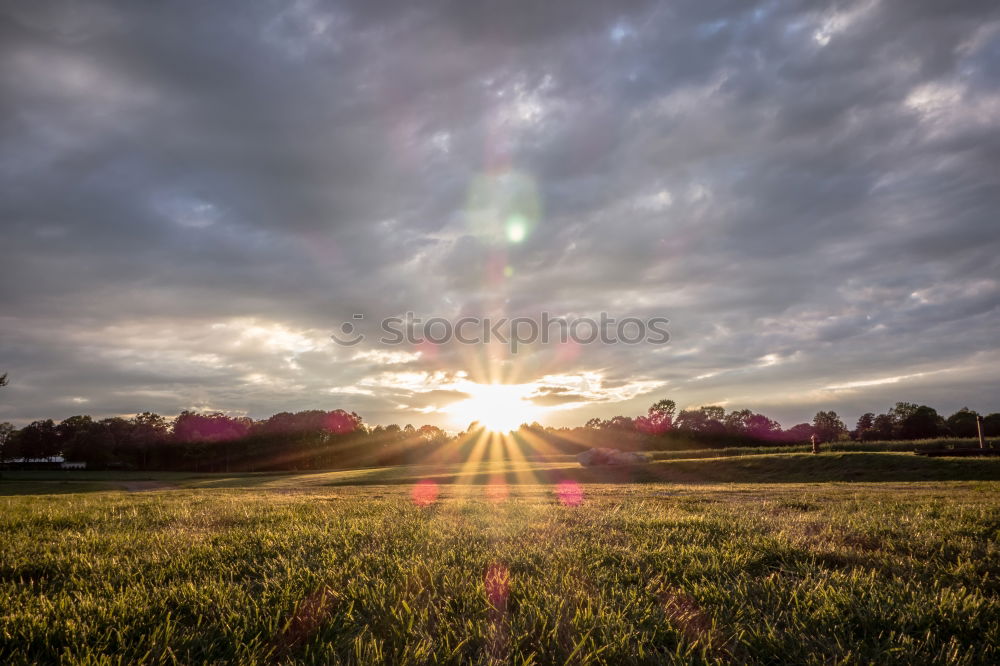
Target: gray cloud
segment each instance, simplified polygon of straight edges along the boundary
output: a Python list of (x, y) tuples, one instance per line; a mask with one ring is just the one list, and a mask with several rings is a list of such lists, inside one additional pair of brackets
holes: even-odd
[[(265, 415), (285, 409), (345, 407), (374, 421), (453, 423), (438, 409), (466, 395), (463, 380), (522, 382), (553, 423), (581, 423), (591, 416), (641, 413), (654, 398), (669, 394), (683, 406), (713, 403), (761, 409), (788, 425), (830, 406), (852, 418), (896, 400), (920, 400), (944, 409), (997, 410), (1000, 234), (1000, 9), (993, 2), (858, 1), (828, 4), (763, 2), (579, 3), (108, 3), (11, 2), (0, 13), (0, 167), (0, 368), (12, 377), (0, 396), (0, 418), (20, 423), (34, 418), (207, 407)], [(403, 314), (537, 316), (542, 310), (558, 315), (669, 316), (672, 341), (668, 346), (532, 347), (516, 356), (454, 345), (386, 350), (371, 342), (379, 317)], [(326, 335), (355, 312), (365, 313), (363, 353), (334, 346)], [(504, 226), (516, 214), (525, 218), (524, 241), (508, 241)]]

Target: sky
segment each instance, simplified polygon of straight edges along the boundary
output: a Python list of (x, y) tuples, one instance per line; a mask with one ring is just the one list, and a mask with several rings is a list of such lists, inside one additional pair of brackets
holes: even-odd
[[(281, 411), (342, 408), (359, 412), (367, 422), (464, 427), (464, 401), (483, 384), (510, 384), (496, 404), (523, 401), (538, 421), (557, 426), (644, 412), (653, 401), (669, 396), (682, 408), (711, 404), (762, 411), (787, 427), (833, 408), (849, 422), (903, 400), (928, 404), (947, 414), (965, 405), (985, 413), (1000, 409), (1000, 2), (897, 0), (846, 2), (355, 2), (60, 2), (11, 0), (0, 8), (0, 362), (11, 384), (0, 390), (0, 421), (212, 409), (259, 418)], [(669, 344), (532, 344), (518, 349), (454, 343), (389, 346), (377, 341), (378, 320), (407, 313), (456, 321), (460, 316), (669, 318)], [(367, 339), (348, 348), (329, 336), (350, 321)]]

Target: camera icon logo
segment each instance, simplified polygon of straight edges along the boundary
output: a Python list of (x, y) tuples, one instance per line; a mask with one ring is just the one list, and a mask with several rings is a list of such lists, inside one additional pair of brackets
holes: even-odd
[[(361, 342), (365, 339), (364, 335), (355, 331), (355, 325), (349, 321), (345, 321), (339, 328), (339, 334), (335, 331), (330, 336), (333, 341), (342, 346), (353, 346)], [(364, 318), (364, 314), (355, 314), (351, 317), (355, 320), (360, 320)]]

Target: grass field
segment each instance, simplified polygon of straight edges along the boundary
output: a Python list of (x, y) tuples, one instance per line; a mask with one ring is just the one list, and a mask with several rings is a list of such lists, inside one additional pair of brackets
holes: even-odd
[(1000, 659), (1000, 468), (994, 460), (927, 459), (892, 453), (839, 453), (816, 456), (789, 454), (664, 461), (631, 470), (586, 470), (563, 462), (498, 464), (490, 469), (407, 467), (291, 475), (227, 475), (4, 472), (0, 495), (0, 663), (184, 663), (201, 662), (414, 663), (997, 663)]

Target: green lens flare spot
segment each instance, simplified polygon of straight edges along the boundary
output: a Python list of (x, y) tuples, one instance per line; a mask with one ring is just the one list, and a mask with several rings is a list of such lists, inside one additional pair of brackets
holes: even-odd
[(525, 239), (527, 232), (527, 222), (521, 215), (513, 215), (508, 220), (506, 226), (506, 235), (509, 242), (516, 243), (520, 243)]

